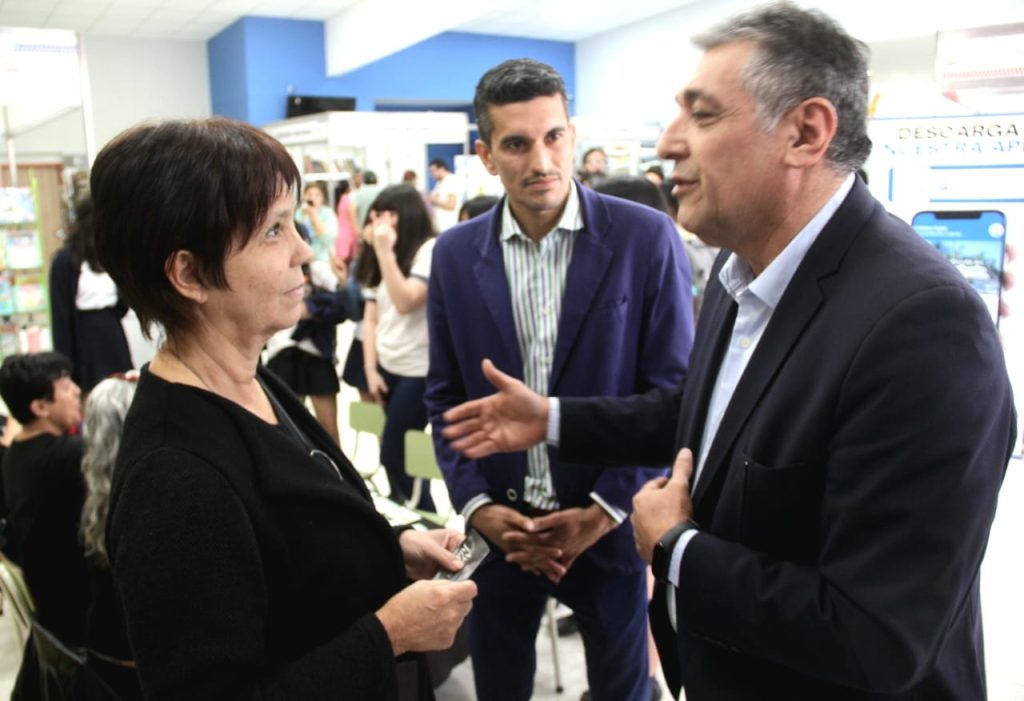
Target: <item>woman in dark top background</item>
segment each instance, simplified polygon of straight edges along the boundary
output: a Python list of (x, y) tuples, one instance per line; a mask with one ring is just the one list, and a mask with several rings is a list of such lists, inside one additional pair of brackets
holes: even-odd
[(267, 134), (242, 122), (216, 119), (138, 126), (113, 139), (96, 158), (91, 177), (98, 256), (147, 331), (154, 320), (164, 325), (166, 340), (142, 375), (126, 422), (111, 491), (107, 546), (142, 686), (148, 699), (430, 699), (433, 695), (420, 654), (410, 654), (449, 646), (477, 591), (473, 583), (423, 579), (461, 566), (452, 552), (462, 537), (451, 530), (395, 532), (375, 509), (362, 479), (324, 430), (286, 387), (258, 365), (261, 350), (271, 334), (298, 321), (303, 293), (302, 265), (312, 254), (293, 226), (299, 172), (287, 151)]
[(75, 208), (76, 219), (70, 227), (66, 244), (56, 253), (51, 264), (49, 282), (52, 338), (55, 350), (67, 357), (73, 363), (71, 376), (86, 396), (96, 383), (113, 373), (127, 371), (133, 367), (128, 343), (120, 321), (129, 308), (119, 300), (117, 288), (98, 262), (92, 237), (92, 201), (87, 196), (79, 200)]

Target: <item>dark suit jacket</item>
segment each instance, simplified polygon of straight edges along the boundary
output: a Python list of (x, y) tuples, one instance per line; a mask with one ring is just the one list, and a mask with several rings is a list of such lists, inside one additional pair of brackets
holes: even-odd
[(394, 531), (376, 511), (359, 475), (296, 398), (270, 373), (260, 369), (261, 376), (302, 431), (333, 460), (344, 477), (344, 483), (327, 461), (312, 457), (281, 428), (266, 423), (234, 403), (203, 390), (163, 381), (145, 370), (126, 421), (123, 442), (114, 471), (108, 533), (115, 583), (123, 600), (129, 637), (147, 699), (397, 699), (396, 664), (386, 633), (373, 613), (407, 583), (402, 556)]
[[(729, 404), (693, 494), (695, 518), (703, 528), (684, 551), (677, 594), (679, 635), (667, 623), (664, 589), (656, 590), (651, 613), (667, 678), (686, 687), (687, 699), (982, 699), (985, 691), (978, 581), (981, 562), (1015, 432), (1014, 408), (1000, 344), (987, 310), (961, 275), (904, 223), (888, 215), (859, 181), (806, 255), (783, 296)], [(680, 446), (700, 451), (704, 415), (737, 308), (714, 275), (708, 286), (686, 387), (627, 400), (563, 401), (562, 458), (659, 462)]]
[[(685, 375), (692, 336), (692, 304), (688, 261), (671, 219), (655, 210), (579, 187), (585, 229), (578, 234), (567, 277), (549, 386), (552, 395), (622, 395), (678, 385)], [(469, 460), (453, 452), (441, 436), (442, 412), (468, 399), (489, 395), (494, 391), (481, 372), (481, 360), (489, 357), (500, 370), (521, 379), (524, 374), (499, 236), (502, 202), (489, 212), (443, 233), (435, 247), (428, 299), (430, 358), (426, 397), (441, 466), (454, 504), (460, 510), (470, 498), (486, 492), (498, 503), (521, 509), (527, 462), (525, 453), (498, 455), (481, 460)], [(591, 464), (567, 466), (551, 451), (552, 480), (562, 508), (591, 505), (590, 491), (629, 513), (633, 494), (658, 472), (647, 469), (604, 470)], [(635, 552), (630, 525), (626, 522), (592, 547), (589, 553), (602, 568), (636, 572), (644, 565)]]

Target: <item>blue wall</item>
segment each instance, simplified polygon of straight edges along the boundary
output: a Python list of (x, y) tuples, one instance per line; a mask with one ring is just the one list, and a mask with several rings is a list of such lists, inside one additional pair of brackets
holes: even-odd
[(232, 24), (207, 42), (207, 47), (212, 110), (214, 114), (245, 119), (249, 108), (248, 88), (246, 74), (247, 61), (245, 52), (246, 38), (244, 19)]
[(575, 47), (573, 43), (455, 32), (442, 33), (342, 76), (331, 78), (326, 75), (323, 22), (246, 17), (237, 21), (208, 42), (213, 113), (235, 117), (257, 125), (284, 119), (288, 92), (301, 95), (355, 96), (357, 110), (374, 110), (376, 100), (471, 102), (476, 83), (487, 69), (509, 58), (530, 57), (550, 64), (564, 76), (570, 97), (570, 112), (575, 88)]

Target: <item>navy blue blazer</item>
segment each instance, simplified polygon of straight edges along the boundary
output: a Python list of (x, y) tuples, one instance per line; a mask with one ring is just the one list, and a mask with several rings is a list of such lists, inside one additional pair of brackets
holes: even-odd
[[(663, 588), (652, 599), (652, 624), (667, 679), (677, 695), (681, 682), (689, 699), (985, 699), (985, 682), (978, 575), (1002, 480), (1014, 443), (1016, 420), (1002, 349), (988, 311), (963, 276), (903, 222), (889, 215), (859, 181), (808, 251), (784, 294), (728, 405), (693, 493), (694, 514), (702, 529), (685, 550), (677, 593), (678, 633), (669, 626)], [(714, 274), (708, 285), (686, 386), (627, 399), (567, 400), (562, 403), (561, 453), (574, 459), (661, 462), (683, 446), (699, 453), (707, 407), (737, 309)], [(632, 438), (627, 444), (605, 440), (612, 428)]]
[[(578, 235), (567, 277), (549, 386), (551, 396), (627, 395), (657, 387), (676, 387), (685, 376), (692, 339), (692, 302), (689, 263), (671, 219), (656, 210), (579, 187), (584, 228)], [(460, 509), (474, 496), (486, 492), (495, 502), (522, 509), (523, 486), (527, 468), (526, 453), (497, 455), (481, 460), (470, 460), (453, 452), (441, 435), (443, 412), (459, 403), (495, 392), (482, 373), (481, 360), (489, 357), (500, 370), (521, 379), (523, 371), (499, 234), (503, 201), (487, 213), (455, 227), (440, 236), (435, 247), (427, 302), (430, 350), (426, 397), (440, 463), (454, 505)], [(562, 508), (591, 505), (591, 491), (627, 513), (631, 511), (631, 497), (644, 483), (664, 471), (634, 468), (603, 469), (592, 464), (566, 465), (551, 448), (552, 481)], [(597, 543), (588, 554), (600, 568), (634, 572), (641, 567), (628, 521)]]

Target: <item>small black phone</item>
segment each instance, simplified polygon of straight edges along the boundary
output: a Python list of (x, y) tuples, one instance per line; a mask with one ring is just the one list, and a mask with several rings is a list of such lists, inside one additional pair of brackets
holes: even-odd
[(969, 210), (965, 211), (922, 211), (913, 216), (912, 227), (957, 267), (979, 294), (991, 313), (993, 321), (998, 325), (998, 312), (1002, 289), (1002, 277), (1004, 264), (1006, 233), (1006, 218), (1003, 212), (992, 210)]

